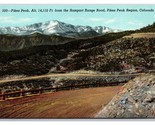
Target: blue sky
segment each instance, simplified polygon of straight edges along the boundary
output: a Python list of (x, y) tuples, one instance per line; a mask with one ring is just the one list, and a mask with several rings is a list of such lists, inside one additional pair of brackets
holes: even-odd
[(80, 13), (74, 12), (2, 12), (2, 9), (30, 9), (28, 10), (35, 9), (54, 9), (52, 10), (59, 9), (106, 9), (104, 10), (111, 9), (139, 9), (155, 9), (155, 5), (0, 5), (0, 27), (13, 26), (23, 26), (35, 23), (41, 22), (45, 22), (51, 20), (57, 20), (75, 25), (79, 25), (102, 26), (107, 26), (111, 28), (117, 29), (128, 30), (133, 29), (137, 29), (152, 23), (155, 22), (155, 11), (154, 12), (96, 12), (90, 13), (92, 12), (78, 12)]

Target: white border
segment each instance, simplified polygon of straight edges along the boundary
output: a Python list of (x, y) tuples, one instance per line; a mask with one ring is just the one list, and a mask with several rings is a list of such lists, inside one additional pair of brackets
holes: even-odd
[(139, 121), (141, 120), (137, 121), (138, 120), (132, 121), (128, 121), (126, 120), (127, 121), (114, 120), (116, 121), (112, 120), (113, 121), (108, 120), (104, 121), (104, 120), (95, 121), (89, 120), (80, 120), (82, 121), (76, 120), (67, 120), (69, 121), (64, 120), (60, 120), (54, 121), (56, 120), (49, 120), (51, 121), (47, 120), (46, 121), (44, 120), (41, 121), (41, 120), (36, 121), (38, 120), (32, 121), (33, 120), (27, 121), (29, 120), (23, 121), (18, 120), (20, 121), (15, 120), (17, 121), (8, 121), (7, 120), (7, 124), (6, 123), (6, 122), (2, 122), (0, 124), (3, 125), (3, 124), (4, 123), (4, 125), (30, 125), (32, 124), (33, 125), (33, 124), (40, 125), (46, 125), (44, 124), (49, 125), (147, 125), (145, 124), (154, 125), (151, 123), (154, 123), (154, 121), (145, 121), (143, 120)]
[[(30, 125), (35, 123), (37, 125), (42, 125), (46, 124), (49, 125), (53, 125), (57, 124), (59, 125), (63, 124), (64, 125), (95, 125), (93, 124), (100, 125), (104, 125), (102, 124), (109, 125), (109, 124), (116, 125), (133, 125), (137, 124), (146, 125), (146, 121), (149, 122), (148, 124), (151, 125), (150, 123), (154, 123), (154, 120), (148, 120), (147, 118), (145, 122), (144, 118), (143, 120), (117, 120), (113, 119), (111, 120), (107, 120), (103, 119), (103, 120), (100, 119), (95, 121), (95, 120), (90, 119), (84, 120), (82, 119), (81, 121), (77, 120), (72, 120), (74, 119), (68, 120), (60, 120), (62, 119), (54, 120), (47, 120), (47, 121), (43, 119), (42, 122), (39, 118), (39, 120), (25, 120), (27, 121), (19, 120), (9, 120), (5, 119), (7, 120), (0, 120), (0, 125), (4, 125), (2, 124), (9, 125), (7, 124), (14, 125)], [(84, 0), (86, 1), (82, 0), (1, 0), (0, 3), (1, 4), (155, 4), (155, 0), (125, 0), (127, 1), (123, 0)], [(5, 122), (3, 121), (7, 121), (7, 123)], [(52, 123), (50, 122), (53, 121)], [(136, 122), (133, 122), (134, 121)]]

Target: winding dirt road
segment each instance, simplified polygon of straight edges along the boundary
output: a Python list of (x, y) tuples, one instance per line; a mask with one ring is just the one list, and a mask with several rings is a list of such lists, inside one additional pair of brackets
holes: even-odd
[(3, 83), (11, 82), (20, 81), (32, 80), (37, 79), (47, 78), (54, 77), (81, 77), (79, 76), (84, 77), (85, 76), (90, 77), (105, 76), (103, 77), (110, 76), (136, 76), (141, 75), (144, 73), (132, 74), (127, 74), (115, 75), (111, 75), (107, 74), (109, 75), (101, 74), (74, 74), (66, 73), (63, 73), (59, 74), (48, 74), (37, 76), (33, 76), (21, 78), (17, 78), (2, 80), (1, 79), (0, 84)]
[(120, 91), (121, 86), (113, 86), (109, 87), (91, 88), (66, 91), (61, 91), (53, 93), (26, 97), (14, 99), (12, 100), (8, 100), (0, 102), (0, 118), (93, 118), (95, 114), (103, 108), (113, 97), (115, 95)]

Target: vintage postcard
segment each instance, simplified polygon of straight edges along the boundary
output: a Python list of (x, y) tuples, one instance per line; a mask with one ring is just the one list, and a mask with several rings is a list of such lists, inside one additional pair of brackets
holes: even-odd
[(40, 5), (21, 5), (0, 5), (0, 119), (36, 119), (58, 119), (62, 118), (69, 119), (122, 119), (145, 118), (155, 118), (155, 5), (128, 5), (122, 4), (110, 5), (106, 4), (84, 5), (77, 5), (73, 4), (63, 5), (50, 4)]

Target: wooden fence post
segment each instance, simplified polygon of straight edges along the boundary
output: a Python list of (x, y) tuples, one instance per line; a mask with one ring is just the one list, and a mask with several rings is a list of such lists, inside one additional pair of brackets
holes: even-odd
[(21, 89), (20, 92), (20, 96), (24, 96), (23, 89)]
[(5, 92), (2, 92), (3, 96), (2, 95), (2, 100), (3, 100), (7, 99), (5, 97)]
[(43, 92), (43, 89), (41, 87), (39, 93), (40, 94), (44, 93)]

